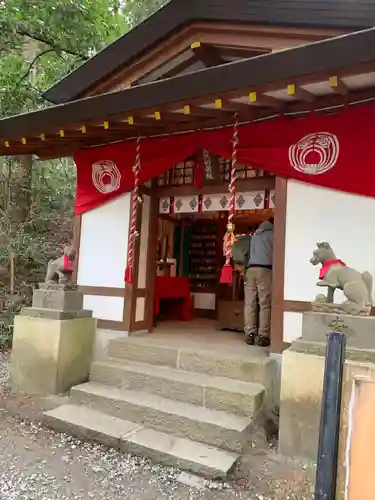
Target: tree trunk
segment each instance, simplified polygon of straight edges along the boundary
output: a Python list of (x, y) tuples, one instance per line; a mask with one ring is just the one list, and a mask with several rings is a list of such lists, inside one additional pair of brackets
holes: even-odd
[(32, 166), (33, 160), (31, 154), (17, 157), (17, 163), (16, 171), (12, 177), (13, 181), (12, 186), (12, 201), (15, 208), (14, 214), (17, 222), (24, 222), (28, 219), (30, 212), (32, 201)]

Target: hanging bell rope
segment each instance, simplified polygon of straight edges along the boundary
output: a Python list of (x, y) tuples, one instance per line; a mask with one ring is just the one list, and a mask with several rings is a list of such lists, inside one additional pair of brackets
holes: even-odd
[(231, 262), (232, 246), (235, 240), (235, 227), (233, 222), (235, 214), (236, 196), (236, 176), (237, 172), (236, 168), (237, 164), (237, 150), (239, 141), (238, 136), (239, 118), (238, 113), (235, 113), (234, 118), (233, 128), (232, 151), (231, 173), (230, 177), (229, 190), (228, 221), (224, 240), (223, 249), (225, 257), (225, 263), (222, 269), (220, 283), (232, 284), (232, 269)]
[(135, 246), (137, 238), (139, 238), (139, 233), (136, 228), (137, 222), (138, 205), (142, 203), (142, 198), (139, 193), (141, 160), (140, 151), (140, 136), (138, 136), (136, 146), (136, 156), (133, 168), (134, 178), (134, 187), (132, 197), (132, 214), (129, 235), (127, 262), (127, 267), (125, 273), (125, 282), (131, 284), (134, 278), (133, 273), (133, 267)]

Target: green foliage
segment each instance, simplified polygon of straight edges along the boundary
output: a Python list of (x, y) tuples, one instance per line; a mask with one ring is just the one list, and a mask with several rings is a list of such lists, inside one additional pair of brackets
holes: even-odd
[(138, 24), (155, 12), (158, 9), (167, 4), (169, 0), (125, 0), (124, 5), (124, 14), (130, 26), (134, 26)]
[[(0, 0), (0, 117), (40, 108), (49, 104), (40, 96), (44, 91), (128, 30), (164, 4), (165, 0)], [(71, 241), (73, 212), (75, 192), (75, 169), (71, 159), (41, 162), (29, 157), (0, 158), (0, 349), (10, 346), (14, 315), (19, 312), (21, 307), (30, 303), (34, 286), (44, 279), (47, 261), (60, 255), (60, 248)]]
[(117, 2), (109, 0), (31, 0), (4, 0), (0, 5), (0, 30), (2, 34), (0, 44), (0, 113), (7, 115), (44, 105), (40, 97), (40, 90), (45, 90), (56, 81), (124, 33), (128, 29)]

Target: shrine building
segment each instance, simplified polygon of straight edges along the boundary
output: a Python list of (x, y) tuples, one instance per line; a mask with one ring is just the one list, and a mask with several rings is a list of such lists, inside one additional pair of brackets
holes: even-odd
[[(244, 344), (243, 325), (244, 292), (241, 277), (234, 272), (230, 283), (219, 283), (224, 262), (223, 243), (229, 215), (233, 219), (236, 234), (241, 234), (274, 216), (274, 243), (272, 299), (271, 346), (260, 355), (272, 361), (272, 400), (278, 404), (282, 354), (301, 335), (303, 313), (311, 309), (311, 302), (317, 293), (318, 269), (309, 263), (317, 242), (328, 241), (339, 258), (352, 267), (375, 275), (375, 190), (372, 134), (375, 112), (375, 6), (361, 0), (331, 0), (326, 2), (219, 0), (174, 0), (57, 83), (43, 95), (54, 104), (39, 110), (0, 120), (0, 155), (35, 155), (41, 160), (72, 156), (78, 171), (73, 244), (77, 247), (75, 278), (84, 295), (84, 308), (93, 311), (102, 344), (134, 340), (134, 345), (157, 346), (158, 338), (164, 347), (214, 351), (232, 352), (233, 356), (256, 356), (257, 348)], [(210, 374), (226, 376), (220, 363)], [(136, 360), (148, 362), (141, 354)]]

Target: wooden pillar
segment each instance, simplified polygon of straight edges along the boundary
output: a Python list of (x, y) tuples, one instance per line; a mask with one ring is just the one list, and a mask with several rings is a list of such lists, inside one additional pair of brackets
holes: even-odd
[[(154, 314), (155, 281), (156, 273), (157, 246), (159, 200), (151, 195), (150, 200), (149, 222), (148, 237), (147, 242), (141, 241), (143, 204), (138, 207), (136, 228), (140, 235), (136, 240), (133, 257), (133, 283), (125, 285), (125, 299), (123, 321), (124, 329), (129, 332), (144, 330), (152, 331), (153, 326)], [(141, 245), (147, 245), (146, 284), (140, 287), (139, 281), (140, 251)], [(144, 298), (144, 314), (142, 320), (137, 318), (137, 298)], [(143, 194), (144, 199), (149, 195)]]
[(151, 196), (150, 203), (149, 234), (147, 256), (148, 266), (147, 264), (146, 287), (146, 305), (145, 316), (146, 328), (150, 333), (153, 329), (154, 321), (155, 284), (157, 263), (157, 247), (158, 227), (159, 205), (159, 199), (155, 197)]
[[(123, 323), (124, 331), (132, 332), (135, 319), (136, 297), (136, 293), (138, 277), (139, 259), (140, 237), (137, 238), (135, 238), (133, 253), (133, 261), (132, 265), (133, 279), (133, 283), (125, 283), (124, 296)], [(136, 231), (140, 233), (140, 228), (142, 217), (142, 205), (138, 203), (136, 219)], [(132, 214), (132, 210), (130, 207), (129, 220), (129, 233), (130, 233)], [(125, 265), (127, 267), (127, 256), (126, 254)], [(128, 240), (130, 245), (129, 237), (128, 233)]]
[(281, 353), (284, 345), (283, 338), (284, 304), (284, 285), (285, 263), (285, 247), (286, 225), (287, 180), (280, 177), (276, 177), (275, 182), (275, 197), (274, 220), (274, 245), (273, 268), (273, 277), (271, 327), (271, 352), (276, 353)]

